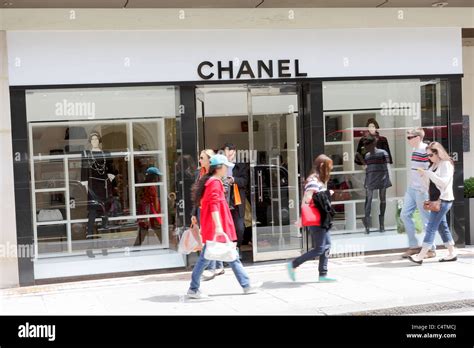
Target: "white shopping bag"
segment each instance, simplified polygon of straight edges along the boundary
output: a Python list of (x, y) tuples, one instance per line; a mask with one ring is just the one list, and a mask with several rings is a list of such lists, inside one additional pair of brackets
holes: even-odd
[(205, 259), (210, 260), (223, 261), (227, 262), (231, 262), (235, 261), (238, 257), (238, 253), (235, 245), (229, 238), (226, 233), (222, 233), (225, 237), (226, 241), (225, 243), (217, 242), (216, 239), (219, 234), (216, 233), (212, 241), (207, 241), (204, 256)]
[(202, 249), (202, 243), (199, 228), (195, 225), (191, 225), (191, 227), (185, 230), (180, 239), (178, 247), (178, 252), (182, 254), (189, 254), (192, 252), (197, 251)]

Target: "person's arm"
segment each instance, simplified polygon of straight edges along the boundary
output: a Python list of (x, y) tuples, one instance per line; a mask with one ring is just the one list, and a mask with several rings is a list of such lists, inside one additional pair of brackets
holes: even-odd
[(359, 141), (356, 152), (354, 162), (359, 165), (363, 165), (365, 164), (364, 161), (362, 154), (362, 142), (363, 136)]
[(426, 172), (427, 177), (435, 183), (440, 189), (445, 190), (452, 178), (454, 174), (454, 167), (448, 161), (445, 161), (441, 162), (438, 168), (437, 172), (427, 171)]
[(234, 183), (236, 183), (240, 190), (241, 189), (245, 189), (248, 183), (249, 174), (247, 169), (248, 169), (246, 165), (244, 164), (242, 164), (242, 166), (239, 170), (237, 174), (237, 176), (233, 177)]
[(81, 163), (81, 183), (86, 189), (87, 191), (88, 187), (88, 164), (86, 151), (84, 150), (82, 154)]
[(393, 164), (393, 160), (390, 150), (389, 146), (388, 139), (384, 137), (383, 140), (384, 138), (384, 147), (383, 149), (387, 152), (388, 156), (389, 163), (392, 164)]
[(113, 165), (113, 161), (112, 161), (110, 152), (104, 152), (105, 159), (106, 161), (107, 175), (110, 181), (113, 181), (115, 178), (115, 171)]
[(221, 220), (219, 209), (219, 199), (221, 192), (219, 192), (223, 189), (221, 182), (218, 180), (208, 179), (214, 181), (210, 183), (206, 189), (208, 192), (207, 194), (209, 195), (208, 204), (210, 205), (210, 209), (213, 222), (214, 223), (215, 233), (220, 234), (224, 233)]

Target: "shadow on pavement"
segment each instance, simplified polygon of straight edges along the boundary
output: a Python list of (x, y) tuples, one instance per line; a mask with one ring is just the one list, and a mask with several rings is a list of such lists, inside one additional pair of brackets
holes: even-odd
[[(369, 265), (366, 267), (377, 268), (401, 268), (416, 267), (420, 267), (420, 266), (408, 260), (405, 261), (397, 262), (396, 263), (392, 262), (384, 263)], [(423, 266), (425, 264), (424, 262)]]
[(184, 295), (158, 295), (160, 296), (155, 296), (147, 298), (144, 298), (141, 300), (146, 301), (162, 303), (181, 303), (200, 302), (206, 302), (211, 301), (213, 300), (209, 298), (197, 299), (189, 299)]
[(298, 281), (294, 282), (290, 281), (282, 282), (274, 281), (270, 281), (268, 282), (264, 282), (261, 288), (264, 289), (286, 289), (297, 288), (307, 284), (315, 284), (318, 282), (316, 281), (308, 282)]

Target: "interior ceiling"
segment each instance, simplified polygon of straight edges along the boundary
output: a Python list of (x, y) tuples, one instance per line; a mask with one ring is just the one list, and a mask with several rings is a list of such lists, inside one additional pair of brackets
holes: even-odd
[(0, 7), (7, 8), (124, 8), (225, 8), (330, 8), (348, 8), (403, 7), (432, 7), (432, 4), (438, 2), (444, 2), (448, 3), (447, 7), (474, 7), (474, 0), (377, 0), (224, 0), (119, 0), (0, 0)]

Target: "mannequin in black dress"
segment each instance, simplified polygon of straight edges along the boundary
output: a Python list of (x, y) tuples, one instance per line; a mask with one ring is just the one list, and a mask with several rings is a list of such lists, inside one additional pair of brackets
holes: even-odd
[[(88, 222), (86, 238), (92, 238), (94, 234), (95, 219), (100, 215), (102, 218), (102, 226), (106, 225), (107, 221), (107, 216), (106, 205), (108, 198), (112, 196), (112, 182), (115, 178), (111, 158), (109, 152), (102, 151), (100, 145), (102, 141), (100, 134), (96, 132), (89, 134), (89, 142), (91, 145), (91, 150), (85, 150), (82, 154), (81, 183), (86, 187), (88, 194)], [(92, 251), (88, 250), (88, 256), (93, 257)]]

